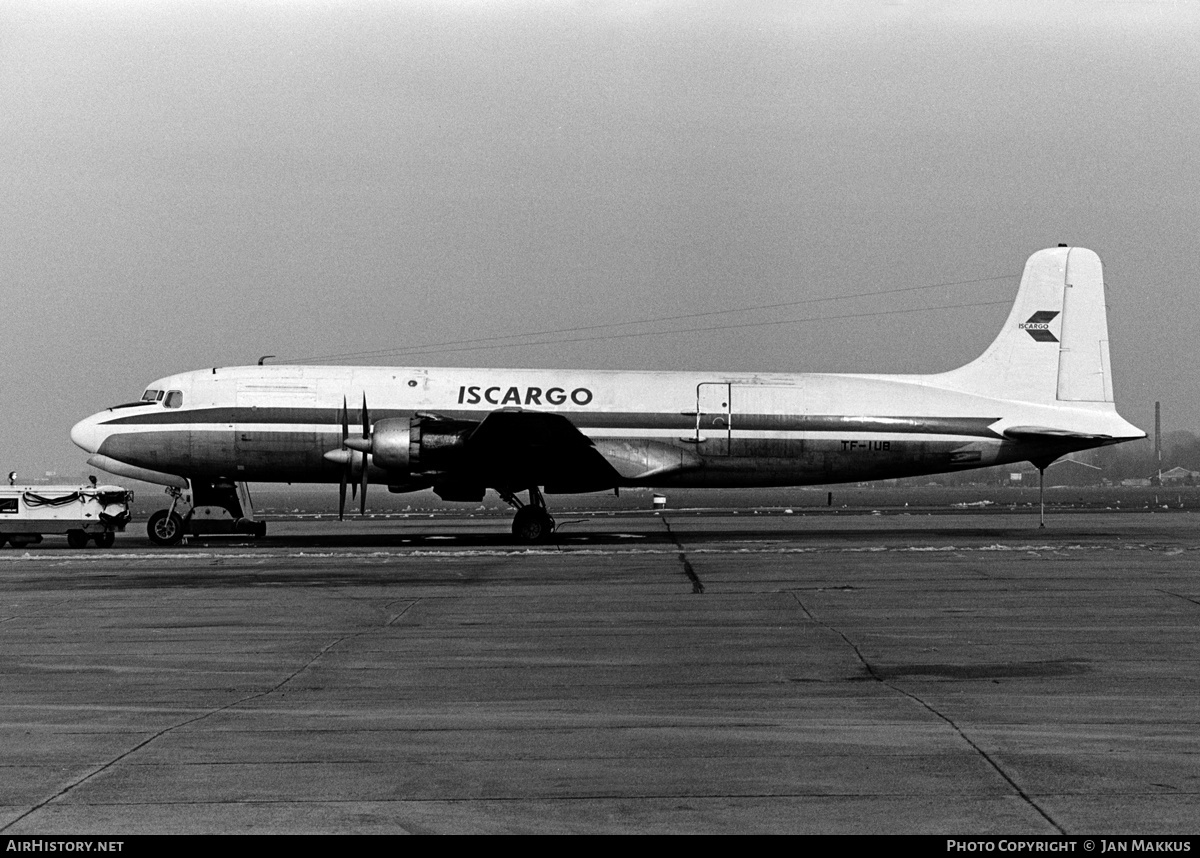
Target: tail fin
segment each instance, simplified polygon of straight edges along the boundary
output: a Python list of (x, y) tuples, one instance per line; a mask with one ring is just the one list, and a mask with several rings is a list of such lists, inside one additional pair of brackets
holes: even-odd
[(935, 376), (937, 385), (996, 398), (1038, 403), (1073, 402), (1113, 403), (1104, 286), (1101, 262), (1095, 253), (1089, 249), (1060, 247), (1039, 251), (1028, 259), (1012, 311), (999, 335), (981, 356), (964, 367)]

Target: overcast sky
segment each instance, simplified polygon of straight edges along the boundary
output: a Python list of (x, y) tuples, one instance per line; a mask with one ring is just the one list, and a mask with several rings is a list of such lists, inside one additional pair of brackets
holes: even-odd
[[(87, 456), (69, 443), (70, 425), (99, 408), (136, 398), (150, 379), (189, 368), (364, 353), (341, 362), (416, 365), (932, 373), (972, 360), (1000, 329), (1027, 256), (1059, 241), (1094, 248), (1105, 262), (1116, 395), (1123, 416), (1152, 431), (1154, 400), (1163, 400), (1165, 428), (1200, 431), (1200, 299), (1196, 287), (1200, 223), (1200, 2), (899, 3), (705, 2), (82, 2), (0, 1), (0, 471), (81, 473)], [(583, 327), (943, 284), (962, 285), (590, 331)], [(402, 349), (521, 334), (514, 347), (404, 354)], [(603, 340), (597, 335), (701, 327), (713, 330)]]

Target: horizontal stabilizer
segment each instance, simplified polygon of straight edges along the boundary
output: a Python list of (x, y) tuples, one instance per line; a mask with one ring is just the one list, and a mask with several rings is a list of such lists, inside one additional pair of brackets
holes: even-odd
[(1059, 439), (1099, 440), (1112, 438), (1115, 436), (1104, 434), (1094, 434), (1082, 433), (1070, 430), (1037, 426), (1017, 426), (1008, 428), (1003, 431), (1003, 436), (1016, 440), (1028, 440), (1040, 437)]

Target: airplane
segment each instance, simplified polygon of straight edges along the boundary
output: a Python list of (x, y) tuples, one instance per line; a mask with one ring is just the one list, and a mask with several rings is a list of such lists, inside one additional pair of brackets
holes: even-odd
[[(75, 424), (70, 438), (90, 455), (89, 464), (114, 474), (168, 486), (172, 506), (154, 513), (147, 528), (152, 541), (165, 545), (179, 543), (187, 528), (225, 526), (262, 535), (266, 524), (254, 519), (246, 482), (339, 483), (339, 517), (344, 517), (347, 485), (361, 491), (360, 513), (365, 515), (368, 484), (385, 484), (392, 493), (431, 489), (446, 501), (481, 501), (489, 488), (516, 509), (511, 531), (519, 542), (548, 540), (556, 525), (543, 496), (648, 487), (779, 487), (863, 481), (932, 474), (1028, 461), (1041, 470), (1068, 453), (1147, 437), (1117, 413), (1113, 395), (1102, 265), (1093, 251), (1059, 244), (1029, 257), (1011, 312), (997, 337), (977, 359), (954, 370), (931, 374), (863, 374), (639, 371), (287, 365), (215, 367), (167, 376), (151, 383), (139, 400), (106, 409)], [(190, 490), (191, 510), (179, 514), (182, 491)]]

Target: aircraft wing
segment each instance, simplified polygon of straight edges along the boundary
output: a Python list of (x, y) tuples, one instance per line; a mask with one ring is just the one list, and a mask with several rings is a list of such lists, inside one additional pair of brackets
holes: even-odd
[(511, 409), (501, 409), (490, 413), (466, 439), (464, 453), (467, 460), (465, 471), (479, 476), (487, 485), (511, 487), (518, 490), (530, 486), (544, 486), (549, 493), (587, 492), (609, 488), (620, 481), (617, 473), (589, 439), (565, 417), (559, 414)]

